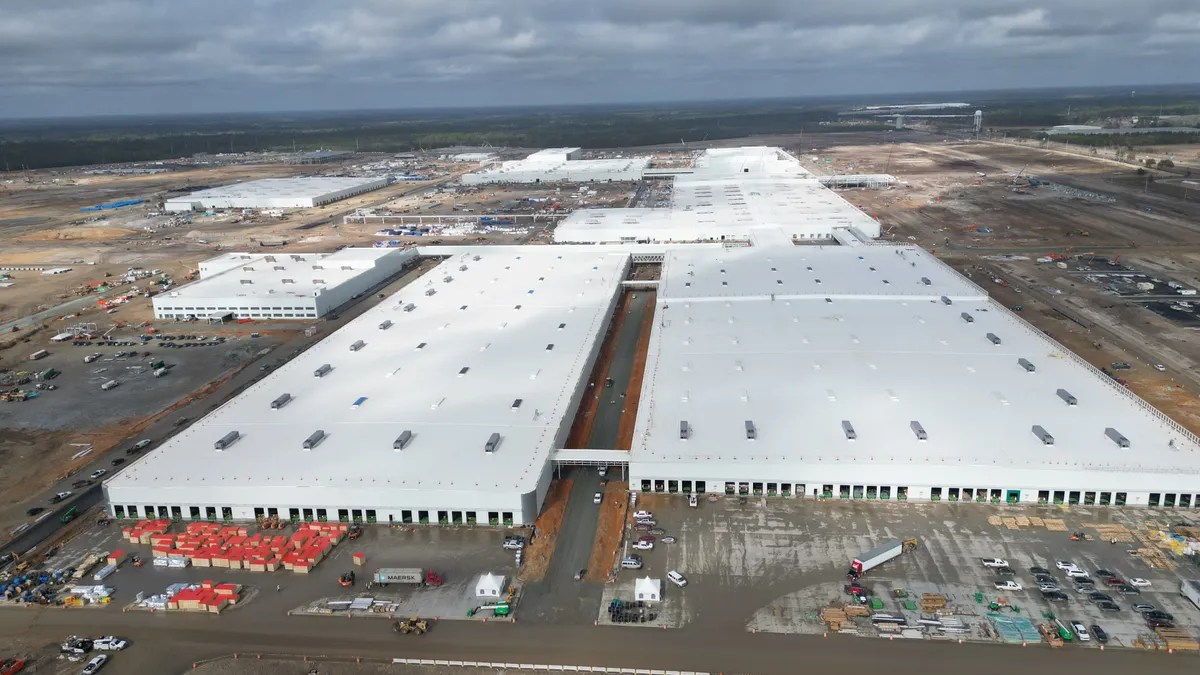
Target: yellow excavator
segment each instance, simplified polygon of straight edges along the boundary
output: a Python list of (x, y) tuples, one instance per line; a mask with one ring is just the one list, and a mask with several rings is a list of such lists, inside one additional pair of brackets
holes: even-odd
[(393, 630), (402, 634), (413, 634), (420, 635), (425, 634), (428, 630), (428, 621), (414, 616), (406, 620), (397, 621), (393, 623)]

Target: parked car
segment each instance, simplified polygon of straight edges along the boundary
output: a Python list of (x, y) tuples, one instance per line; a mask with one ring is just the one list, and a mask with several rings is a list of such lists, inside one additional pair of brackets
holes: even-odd
[(688, 499), (688, 503), (689, 507), (694, 507), (692, 508), (698, 507), (698, 499), (697, 495), (689, 495)]
[(998, 590), (1006, 590), (1019, 591), (1023, 588), (1020, 583), (1012, 580), (998, 580), (994, 582), (994, 587)]
[(1041, 583), (1056, 583), (1059, 581), (1054, 577), (1047, 574), (1037, 574), (1034, 578), (1036, 582)]
[(35, 516), (39, 514), (44, 511), (44, 507), (32, 507), (27, 510), (27, 516)]
[(636, 555), (631, 555), (621, 561), (621, 567), (625, 569), (641, 569), (643, 565), (641, 558)]
[(1052, 583), (1039, 583), (1038, 586), (1039, 590), (1043, 592), (1060, 592), (1061, 588), (1057, 585)]
[(1064, 593), (1060, 591), (1043, 591), (1042, 594), (1043, 599), (1049, 602), (1060, 602), (1065, 603), (1070, 601), (1069, 597)]
[(648, 511), (643, 510), (639, 510), (634, 513), (634, 519), (641, 519), (652, 518), (652, 513)]
[(1016, 571), (1010, 567), (1006, 566), (994, 568), (995, 573), (999, 575), (1006, 576), (1015, 576)]
[(114, 636), (107, 636), (96, 639), (93, 643), (93, 647), (98, 650), (105, 651), (120, 651), (125, 649), (128, 645), (127, 641)]
[(1120, 612), (1121, 610), (1119, 606), (1115, 603), (1110, 601), (1104, 601), (1096, 603), (1096, 607), (1101, 611), (1108, 612)]
[(1157, 371), (1161, 372), (1165, 372), (1167, 370), (1166, 369), (1165, 365), (1161, 364), (1154, 364), (1154, 366), (1153, 366)]
[(677, 571), (673, 570), (668, 572), (667, 577), (669, 581), (670, 581), (679, 587), (686, 587), (688, 584), (686, 577)]
[(510, 535), (505, 537), (503, 548), (510, 550), (519, 550), (524, 548), (525, 544), (524, 537), (519, 535)]
[(1126, 582), (1118, 577), (1107, 577), (1103, 579), (1104, 584), (1110, 586), (1117, 586), (1122, 585)]
[(1147, 587), (1151, 586), (1151, 582), (1149, 580), (1142, 578), (1135, 577), (1128, 580), (1128, 584), (1137, 587)]
[(1095, 571), (1096, 576), (1105, 577), (1113, 577), (1117, 575), (1110, 571), (1106, 569), (1099, 569)]
[(81, 675), (92, 675), (100, 670), (106, 663), (109, 656), (101, 654), (91, 659), (85, 667), (81, 670)]
[(598, 475), (602, 477), (606, 476), (608, 468), (607, 466), (600, 466), (598, 469)]
[(1076, 634), (1079, 641), (1083, 642), (1087, 642), (1091, 640), (1091, 637), (1085, 625), (1078, 621), (1073, 621), (1069, 624)]
[(1074, 568), (1065, 570), (1068, 577), (1077, 578), (1085, 578), (1089, 576), (1086, 571), (1078, 568)]
[(1173, 615), (1167, 612), (1160, 610), (1153, 610), (1142, 613), (1146, 619), (1173, 621), (1174, 619)]
[(1135, 610), (1141, 612), (1147, 612), (1154, 611), (1157, 609), (1154, 605), (1146, 603), (1137, 603), (1130, 606)]
[(1111, 602), (1113, 598), (1107, 594), (1100, 592), (1094, 592), (1089, 595), (1089, 599), (1094, 602), (1108, 601)]
[(1007, 567), (1009, 563), (1006, 560), (998, 558), (984, 558), (980, 560), (984, 566), (994, 568)]
[(1044, 567), (1033, 566), (1028, 569), (1029, 573), (1036, 575), (1049, 575), (1050, 571)]
[(1078, 567), (1075, 563), (1068, 561), (1056, 561), (1056, 567), (1061, 570), (1078, 569)]
[(1109, 641), (1109, 636), (1105, 630), (1097, 624), (1092, 624), (1090, 628), (1091, 633), (1098, 643), (1105, 644)]
[(1152, 629), (1161, 628), (1174, 628), (1175, 626), (1172, 621), (1164, 620), (1147, 620), (1147, 626)]
[(638, 550), (653, 550), (654, 546), (654, 543), (649, 541), (636, 541), (631, 547)]
[(1140, 595), (1141, 593), (1140, 589), (1132, 586), (1127, 585), (1123, 585), (1115, 588), (1116, 592), (1122, 595)]
[(593, 498), (593, 504), (600, 505), (603, 501), (603, 492), (595, 492)]

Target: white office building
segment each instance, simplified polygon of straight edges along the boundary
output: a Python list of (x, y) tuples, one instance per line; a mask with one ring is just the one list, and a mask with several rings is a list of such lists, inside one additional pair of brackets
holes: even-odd
[(190, 194), (169, 199), (164, 203), (164, 209), (169, 212), (184, 212), (211, 209), (254, 209), (313, 208), (385, 187), (388, 183), (386, 178), (336, 177), (299, 177), (295, 178), (263, 179), (196, 191)]

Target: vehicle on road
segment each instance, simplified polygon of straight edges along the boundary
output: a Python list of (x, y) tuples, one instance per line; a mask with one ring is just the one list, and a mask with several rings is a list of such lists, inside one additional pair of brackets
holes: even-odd
[(607, 466), (600, 466), (598, 470), (598, 475), (602, 477), (606, 476), (608, 468)]
[(689, 507), (696, 508), (698, 505), (698, 499), (697, 495), (689, 495), (688, 499), (688, 503)]
[(90, 474), (90, 478), (94, 480), (102, 477), (107, 473), (107, 469), (98, 469)]
[(984, 566), (993, 568), (1006, 567), (1009, 565), (1008, 561), (998, 558), (984, 558), (980, 560)]
[(421, 635), (428, 632), (428, 621), (414, 616), (406, 620), (400, 620), (393, 623), (393, 630), (402, 634), (410, 634)]
[(1106, 644), (1109, 639), (1109, 635), (1102, 627), (1097, 624), (1092, 624), (1090, 627), (1090, 632), (1099, 644)]
[(625, 569), (641, 569), (643, 565), (642, 559), (636, 555), (632, 555), (621, 560), (621, 567)]
[(32, 507), (26, 510), (27, 516), (34, 516), (39, 514), (44, 511), (44, 507)]
[(603, 492), (595, 492), (593, 498), (593, 504), (598, 505), (602, 504), (603, 500)]
[(91, 659), (85, 667), (81, 670), (81, 675), (92, 675), (100, 670), (106, 663), (109, 657), (106, 655), (101, 654)]
[(1166, 369), (1165, 365), (1161, 364), (1154, 364), (1154, 366), (1153, 366), (1157, 371), (1161, 372), (1165, 372), (1167, 370)]
[(58, 503), (63, 501), (73, 495), (73, 492), (69, 491), (64, 491), (56, 494), (51, 500), (52, 503)]
[(1082, 642), (1086, 642), (1091, 640), (1091, 637), (1087, 630), (1086, 626), (1082, 623), (1078, 621), (1073, 621), (1069, 624), (1076, 634), (1077, 638)]
[(93, 647), (98, 650), (105, 651), (120, 651), (125, 649), (128, 645), (127, 641), (115, 636), (105, 636), (96, 639), (93, 643)]
[(581, 569), (575, 574), (574, 579), (577, 581), (583, 580), (586, 575), (587, 569)]
[(677, 571), (673, 570), (668, 572), (667, 577), (669, 581), (670, 581), (679, 587), (686, 587), (688, 584), (686, 577)]
[(118, 457), (112, 460), (111, 463), (112, 466), (119, 466), (123, 464), (126, 460), (123, 458)]
[(143, 439), (135, 443), (133, 447), (138, 450), (144, 449), (152, 444), (152, 439)]
[(1006, 590), (1019, 591), (1023, 588), (1020, 583), (1013, 580), (999, 580), (994, 582), (994, 587), (998, 590)]
[(355, 585), (356, 579), (355, 573), (351, 570), (341, 575), (338, 580), (339, 584), (343, 587), (351, 587)]

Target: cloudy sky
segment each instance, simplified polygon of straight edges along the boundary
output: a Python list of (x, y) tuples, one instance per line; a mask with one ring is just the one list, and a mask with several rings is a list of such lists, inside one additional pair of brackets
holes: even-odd
[(1200, 81), (1200, 0), (851, 0), (315, 0), (0, 0), (0, 117), (138, 113), (426, 107), (646, 101), (1124, 84), (1186, 83)]

